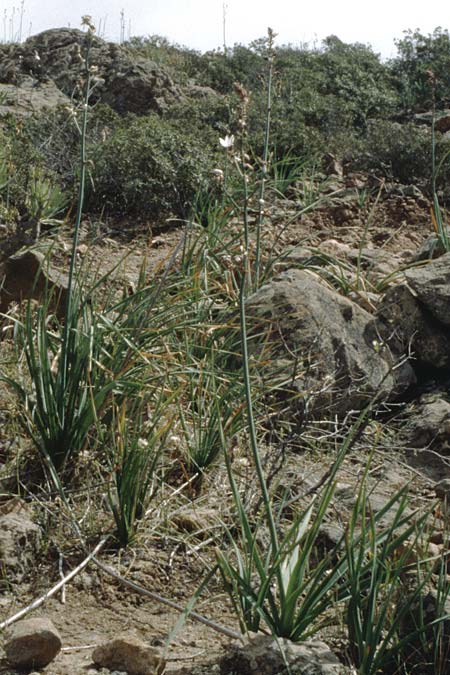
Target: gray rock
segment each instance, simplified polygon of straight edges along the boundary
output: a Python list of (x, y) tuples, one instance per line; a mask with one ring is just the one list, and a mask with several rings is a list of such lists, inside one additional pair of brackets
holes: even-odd
[(391, 275), (398, 271), (402, 264), (402, 261), (399, 256), (379, 249), (363, 248), (361, 250), (355, 249), (350, 249), (347, 257), (356, 267), (359, 261), (361, 268), (364, 272), (364, 277), (374, 283)]
[(212, 88), (208, 86), (204, 86), (196, 84), (189, 84), (182, 87), (183, 92), (187, 97), (195, 99), (208, 99), (212, 101), (216, 100), (220, 100), (221, 95)]
[(33, 522), (26, 508), (22, 508), (8, 513), (3, 512), (0, 516), (0, 566), (3, 572), (3, 576), (12, 581), (20, 582), (33, 566), (42, 540), (41, 530), (37, 524)]
[[(429, 260), (437, 258), (445, 254), (445, 250), (441, 240), (436, 234), (433, 234), (428, 237), (419, 248), (415, 254), (412, 258), (412, 262), (417, 262)], [(450, 231), (447, 227), (447, 232), (450, 239)]]
[(406, 458), (410, 464), (417, 467), (432, 480), (438, 481), (449, 476), (449, 464), (448, 457), (450, 450), (450, 403), (443, 399), (435, 397), (430, 400), (428, 396), (423, 396), (418, 404), (411, 406), (408, 412), (407, 421), (401, 432), (401, 437), (406, 448)]
[(166, 664), (158, 649), (147, 644), (135, 636), (130, 634), (125, 633), (95, 648), (92, 655), (92, 659), (97, 666), (109, 668), (111, 670), (124, 670), (130, 675), (158, 675), (164, 672)]
[(446, 326), (450, 327), (450, 253), (447, 253), (437, 259), (433, 260), (422, 266), (411, 268), (405, 271), (405, 277), (408, 284), (416, 295), (420, 303), (439, 321)]
[(12, 256), (0, 265), (0, 312), (6, 312), (11, 302), (19, 302), (25, 299), (40, 299), (47, 289), (52, 293), (50, 310), (60, 313), (64, 310), (67, 294), (68, 280), (65, 275), (57, 271), (49, 265), (44, 254), (35, 250), (23, 250)]
[[(227, 654), (221, 659), (220, 668), (221, 675), (229, 675), (236, 673), (240, 675), (276, 675), (289, 672), (293, 675), (343, 675), (351, 671), (343, 666), (325, 643), (318, 640), (311, 640), (296, 644), (286, 639), (275, 639), (271, 636), (251, 634), (244, 639), (244, 645), (240, 642), (232, 643)], [(285, 668), (288, 663), (289, 669)]]
[(47, 109), (53, 109), (63, 105), (68, 106), (72, 103), (69, 98), (59, 90), (53, 81), (49, 80), (42, 82), (31, 77), (27, 76), (21, 80), (20, 85), (0, 83), (0, 116), (10, 113), (19, 116), (26, 116), (36, 113), (40, 113)]
[(35, 618), (21, 621), (13, 625), (7, 632), (6, 641), (4, 645), (7, 660), (13, 666), (17, 668), (37, 668), (44, 667), (54, 659), (60, 651), (62, 643), (58, 632), (51, 621), (45, 618)]
[(401, 284), (388, 289), (377, 310), (377, 317), (388, 326), (391, 334), (390, 343), (400, 352), (410, 352), (414, 360), (422, 365), (438, 368), (447, 367), (450, 363), (450, 334), (420, 302), (407, 284)]
[(266, 371), (267, 379), (295, 401), (315, 416), (335, 414), (343, 415), (351, 410), (359, 410), (373, 400), (379, 402), (393, 400), (416, 380), (411, 367), (407, 362), (401, 364), (386, 342), (383, 326), (377, 324), (369, 313), (333, 290), (317, 276), (306, 271), (289, 270), (262, 287), (248, 299), (246, 304), (250, 334), (255, 337), (250, 348), (256, 351), (266, 350), (266, 361), (270, 361)]
[[(169, 76), (155, 63), (147, 59), (133, 58), (126, 48), (93, 36), (90, 52), (90, 64), (97, 67), (95, 87), (90, 102), (103, 101), (120, 113), (131, 112), (138, 114), (146, 114), (151, 111), (161, 112), (170, 104), (183, 100), (183, 95), (180, 89), (174, 85)], [(87, 36), (80, 30), (65, 28), (48, 30), (31, 37), (22, 44), (0, 46), (0, 81), (20, 87), (25, 78), (31, 77), (36, 81), (45, 83), (52, 80), (60, 91), (68, 97), (81, 95), (78, 84), (82, 68), (81, 58), (85, 51)]]
[(420, 402), (413, 410), (409, 417), (407, 426), (408, 442), (411, 447), (418, 448), (437, 446), (446, 450), (450, 448), (450, 403), (443, 399), (437, 398), (433, 400)]

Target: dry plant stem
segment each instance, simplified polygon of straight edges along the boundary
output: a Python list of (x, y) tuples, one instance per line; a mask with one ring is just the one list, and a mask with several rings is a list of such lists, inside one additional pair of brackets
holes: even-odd
[(4, 630), (8, 626), (20, 619), (31, 611), (42, 605), (46, 600), (54, 595), (72, 579), (87, 566), (90, 561), (94, 559), (94, 556), (98, 554), (110, 537), (108, 536), (102, 539), (88, 556), (75, 568), (59, 582), (42, 596), (38, 598), (17, 613), (0, 623), (0, 630)]
[(272, 87), (274, 64), (274, 39), (276, 35), (270, 27), (268, 30), (268, 60), (269, 64), (268, 73), (267, 93), (266, 114), (266, 119), (262, 165), (262, 173), (260, 182), (259, 201), (259, 208), (257, 220), (256, 237), (256, 249), (255, 270), (256, 288), (259, 288), (261, 255), (261, 234), (264, 218), (264, 204), (265, 186), (267, 178), (268, 168), (270, 131), (272, 103)]
[[(108, 566), (101, 562), (96, 558), (91, 556), (91, 560), (103, 571), (114, 578), (120, 583), (131, 589), (137, 593), (181, 612), (185, 612), (186, 608), (182, 605), (164, 597), (155, 592), (147, 590), (135, 583), (128, 580), (117, 573)], [(235, 639), (243, 639), (241, 634), (222, 625), (218, 624), (195, 612), (190, 611), (188, 617), (207, 626), (213, 630), (226, 636)]]

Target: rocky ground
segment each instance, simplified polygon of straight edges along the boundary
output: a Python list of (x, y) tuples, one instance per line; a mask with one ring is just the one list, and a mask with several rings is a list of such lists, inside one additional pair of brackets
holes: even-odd
[[(309, 316), (320, 314), (321, 329), (340, 341), (339, 332), (352, 324), (353, 347), (343, 360), (350, 367), (361, 367), (368, 362), (372, 344), (363, 346), (363, 335), (372, 321), (380, 316), (393, 327), (389, 341), (400, 352), (409, 345), (415, 359), (405, 364), (400, 384), (393, 378), (383, 381), (384, 398), (392, 402), (387, 415), (375, 419), (367, 426), (342, 468), (332, 514), (322, 534), (325, 542), (341, 531), (365, 467), (368, 447), (375, 451), (370, 475), (372, 508), (377, 512), (398, 489), (409, 481), (413, 507), (431, 505), (436, 496), (445, 499), (450, 489), (447, 453), (450, 413), (447, 390), (448, 384), (448, 254), (415, 267), (413, 262), (426, 256), (432, 242), (429, 201), (421, 194), (405, 195), (402, 186), (386, 186), (361, 205), (358, 191), (347, 183), (366, 180), (362, 175), (345, 179), (334, 176), (333, 196), (322, 194), (323, 204), (298, 218), (297, 198), (273, 201), (266, 225), (265, 246), (281, 256), (277, 264), (280, 276), (266, 287), (263, 304), (268, 301), (270, 287), (278, 289), (278, 303), (283, 296), (283, 284), (304, 286), (311, 285), (306, 297), (313, 299), (317, 288), (321, 289), (315, 307), (306, 308)], [(124, 671), (107, 661), (110, 671), (93, 663), (93, 648), (123, 633), (133, 634), (166, 656), (167, 672), (193, 674), (221, 672), (263, 672), (253, 665), (249, 670), (237, 670), (229, 647), (232, 638), (190, 619), (173, 635), (179, 612), (124, 586), (92, 563), (32, 615), (50, 618), (60, 636), (63, 650), (41, 671), (53, 675)], [(121, 555), (106, 546), (98, 557), (123, 577), (184, 606), (201, 581), (203, 572), (213, 559), (217, 528), (229, 517), (225, 476), (222, 470), (209, 479), (200, 500), (181, 499), (165, 524), (156, 509), (140, 532), (139, 541)], [(0, 541), (5, 573), (1, 605), (2, 620), (46, 592), (83, 559), (83, 552), (77, 544), (67, 545), (65, 524), (59, 523), (54, 504), (23, 505), (28, 499), (25, 484), (20, 501), (11, 502), (5, 489)], [(136, 242), (121, 242), (113, 230), (93, 239), (86, 230), (80, 241), (79, 256), (107, 268), (127, 254), (117, 273), (117, 285), (133, 284), (144, 254), (149, 271), (168, 261), (182, 233), (176, 230), (148, 233)], [(291, 453), (278, 479), (292, 495), (300, 498), (326, 475), (332, 455), (311, 452)], [(197, 603), (196, 610), (223, 627), (239, 632), (236, 620), (218, 583), (212, 584)], [(4, 290), (15, 302), (30, 291), (33, 275), (20, 273), (20, 254), (4, 260)], [(4, 465), (11, 471), (11, 460), (22, 440), (11, 436), (11, 403), (6, 390), (2, 392), (0, 444)], [(53, 237), (51, 280), (63, 288), (70, 241), (62, 230)], [(320, 400), (321, 407), (336, 405), (340, 415), (361, 405), (357, 391), (343, 388), (345, 406), (333, 399)], [(326, 377), (335, 376), (328, 349), (333, 349), (324, 338), (322, 344), (324, 369), (310, 379), (309, 386), (321, 385)], [(445, 545), (442, 515), (437, 514), (430, 540), (437, 558)], [(346, 326), (339, 328), (336, 316), (326, 325), (326, 310), (318, 310), (318, 302), (338, 302)], [(301, 308), (290, 298), (291, 312), (303, 317), (296, 339), (315, 341)], [(337, 633), (326, 635), (327, 642), (345, 663), (342, 637)], [(322, 652), (320, 672), (341, 672), (341, 666), (328, 664)], [(87, 493), (82, 519), (96, 519)], [(3, 320), (3, 350), (7, 350), (11, 322)], [(374, 394), (381, 379), (375, 368), (365, 375), (375, 377), (369, 388)], [(338, 274), (342, 280), (339, 302), (332, 282)], [(2, 673), (16, 673), (4, 660)], [(260, 307), (258, 297), (250, 299), (250, 306)], [(45, 236), (36, 249), (48, 247)], [(375, 351), (375, 358), (383, 362), (383, 354)], [(128, 668), (132, 657), (126, 650)], [(331, 389), (342, 386), (337, 379)]]
[[(416, 186), (385, 182), (372, 175), (349, 173), (332, 157), (327, 157), (322, 171), (308, 181), (290, 184), (284, 195), (268, 189), (263, 232), (264, 257), (272, 261), (274, 274), (246, 303), (253, 327), (266, 328), (269, 316), (275, 347), (263, 375), (270, 379), (276, 367), (297, 392), (307, 392), (300, 407), (287, 406), (279, 422), (297, 420), (302, 432), (292, 436), (287, 453), (262, 445), (268, 466), (276, 467), (272, 488), (287, 499), (286, 520), (293, 504), (305, 504), (325, 481), (346, 428), (345, 423), (370, 400), (378, 401), (377, 411), (355, 439), (340, 470), (334, 500), (317, 542), (318, 550), (328, 550), (344, 530), (372, 452), (368, 476), (370, 510), (380, 514), (391, 497), (407, 484), (411, 509), (431, 509), (427, 553), (438, 564), (447, 548), (447, 499), (449, 495), (450, 381), (450, 253), (443, 254), (434, 231), (429, 199)], [(250, 655), (237, 646), (238, 622), (217, 578), (203, 591), (194, 608), (209, 624), (189, 618), (179, 626), (180, 616), (215, 560), (215, 549), (227, 546), (222, 526), (233, 524), (232, 502), (225, 469), (221, 466), (207, 475), (201, 493), (179, 491), (172, 484), (152, 506), (133, 545), (120, 553), (108, 539), (96, 557), (102, 568), (92, 560), (61, 589), (26, 617), (47, 619), (33, 624), (13, 623), (3, 642), (4, 652), (0, 673), (11, 675), (26, 663), (28, 647), (43, 651), (34, 670), (48, 675), (147, 674), (158, 672), (164, 659), (168, 673), (190, 675), (271, 674), (280, 671), (279, 652), (265, 635), (251, 642)], [(70, 504), (87, 541), (82, 545), (18, 425), (12, 392), (0, 385), (0, 557), (1, 563), (0, 626), (22, 608), (42, 597), (79, 565), (112, 527), (104, 487), (93, 467), (81, 465), (71, 484)], [(0, 365), (7, 370), (18, 366), (13, 360), (14, 322), (24, 298), (39, 300), (47, 284), (54, 288), (56, 312), (65, 298), (71, 242), (69, 227), (65, 223), (32, 241), (36, 232), (19, 232), (0, 222)], [(22, 44), (0, 48), (0, 112), (28, 115), (49, 105), (68, 104), (78, 77), (80, 31), (49, 31)], [(77, 255), (90, 279), (116, 268), (108, 283), (108, 291), (134, 293), (141, 269), (147, 279), (178, 267), (183, 230), (160, 224), (138, 230), (133, 223), (94, 222), (87, 219), (83, 224)], [(131, 61), (124, 50), (94, 38), (92, 55), (99, 68), (98, 96), (118, 112), (159, 112), (190, 93), (174, 85), (155, 64)], [(351, 673), (344, 631), (336, 622), (304, 647), (284, 646), (298, 674)], [(235, 466), (243, 492), (253, 508), (254, 478), (248, 458), (236, 449)], [(238, 257), (242, 225), (237, 219), (227, 225), (237, 236), (228, 256), (230, 264)], [(296, 375), (299, 353), (309, 365)], [(390, 508), (382, 517), (387, 524), (394, 514)], [(100, 647), (126, 634), (120, 643)]]

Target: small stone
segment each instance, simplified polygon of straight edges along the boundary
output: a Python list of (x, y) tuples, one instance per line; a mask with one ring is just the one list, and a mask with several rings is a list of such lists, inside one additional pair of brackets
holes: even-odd
[(12, 626), (8, 631), (4, 648), (9, 664), (17, 668), (40, 668), (45, 666), (53, 660), (59, 652), (62, 644), (60, 635), (51, 621), (45, 618), (35, 618), (21, 621)]
[(450, 501), (450, 478), (445, 478), (435, 483), (435, 493), (438, 498), (445, 500)]
[(124, 670), (130, 675), (159, 675), (165, 671), (165, 661), (158, 650), (144, 642), (135, 636), (130, 634), (123, 634), (97, 647), (93, 652), (92, 659), (97, 666), (109, 668), (111, 670)]

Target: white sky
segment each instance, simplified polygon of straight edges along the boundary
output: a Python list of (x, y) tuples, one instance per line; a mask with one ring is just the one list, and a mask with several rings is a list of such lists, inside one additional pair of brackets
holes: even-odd
[[(393, 38), (401, 38), (403, 30), (419, 28), (424, 33), (432, 32), (437, 25), (448, 29), (450, 22), (450, 0), (315, 0), (226, 0), (226, 41), (228, 46), (238, 43), (247, 44), (256, 38), (265, 36), (269, 25), (278, 33), (277, 44), (309, 42), (310, 44), (332, 34), (336, 35), (344, 41), (369, 43), (384, 57), (391, 57), (395, 52)], [(223, 46), (223, 0), (23, 0), (23, 38), (49, 28), (65, 26), (79, 27), (81, 15), (90, 14), (106, 39), (118, 40), (121, 28), (121, 10), (124, 10), (126, 36), (160, 34), (175, 42), (204, 51)], [(10, 39), (11, 31), (16, 37), (20, 24), (20, 0), (0, 0), (0, 40)]]

